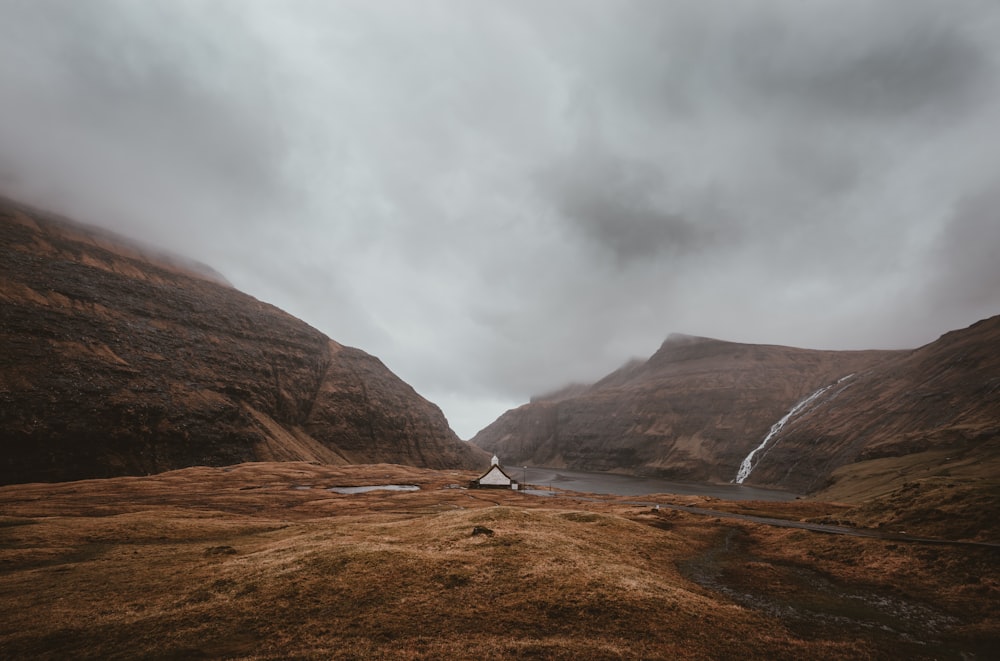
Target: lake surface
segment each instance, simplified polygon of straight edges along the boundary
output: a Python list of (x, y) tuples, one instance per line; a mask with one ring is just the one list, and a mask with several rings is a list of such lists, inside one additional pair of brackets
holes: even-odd
[(587, 493), (632, 496), (662, 493), (685, 495), (708, 496), (721, 499), (740, 501), (747, 500), (788, 501), (795, 500), (797, 493), (732, 484), (712, 484), (677, 482), (662, 479), (541, 467), (521, 467), (508, 465), (503, 468), (506, 473), (522, 484), (532, 485), (543, 490), (549, 487)]
[(341, 494), (355, 494), (381, 490), (392, 491), (415, 491), (421, 488), (416, 485), (408, 485), (388, 484), (386, 485), (358, 486), (348, 487), (331, 487), (327, 490)]

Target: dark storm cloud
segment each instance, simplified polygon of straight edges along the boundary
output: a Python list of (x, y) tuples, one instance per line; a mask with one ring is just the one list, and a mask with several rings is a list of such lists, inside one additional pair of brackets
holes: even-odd
[[(39, 165), (49, 168), (56, 159), (69, 178), (97, 176), (102, 169), (123, 183), (118, 193), (128, 198), (130, 185), (138, 185), (137, 193), (166, 198), (202, 181), (214, 188), (228, 188), (235, 199), (275, 202), (284, 192), (274, 174), (282, 163), (284, 138), (266, 81), (257, 80), (254, 73), (265, 57), (260, 45), (241, 28), (241, 17), (220, 5), (206, 4), (203, 18), (215, 24), (232, 26), (222, 32), (204, 30), (182, 13), (165, 6), (118, 3), (43, 2), (17, 4), (3, 31), (4, 66), (20, 79), (20, 89), (8, 89), (7, 125), (22, 123), (35, 129), (19, 136), (31, 142), (32, 153), (46, 152)], [(8, 159), (24, 158), (17, 150), (4, 150)], [(233, 72), (240, 72), (242, 79), (233, 79)]]
[[(738, 35), (733, 55), (736, 76), (758, 100), (774, 107), (799, 108), (820, 118), (831, 116), (865, 122), (897, 121), (910, 115), (928, 113), (937, 115), (936, 119), (955, 119), (954, 114), (944, 118), (939, 114), (959, 112), (981, 88), (984, 78), (991, 75), (984, 50), (961, 32), (960, 26), (939, 22), (917, 22), (901, 7), (888, 30), (870, 31), (859, 25), (858, 31), (833, 41), (822, 36), (823, 25), (813, 25), (803, 33), (774, 15), (750, 25)], [(810, 48), (807, 39), (820, 36), (819, 48)]]
[(996, 314), (997, 291), (1000, 287), (1000, 260), (996, 254), (1000, 244), (1000, 179), (989, 189), (968, 199), (960, 200), (954, 216), (944, 228), (942, 234), (936, 242), (928, 267), (928, 290), (926, 294), (931, 303), (931, 308), (938, 311), (974, 310), (976, 315), (989, 316)]
[(1000, 5), (982, 0), (776, 0), (726, 4), (676, 0), (355, 1), (157, 0), (0, 0), (0, 189), (31, 202), (161, 245), (210, 264), (245, 291), (288, 310), (342, 342), (369, 350), (443, 409), (462, 436), (470, 436), (506, 408), (570, 381), (594, 380), (631, 358), (649, 356), (670, 332), (816, 347), (914, 346), (998, 310), (996, 192), (1000, 166)]
[(568, 222), (570, 229), (579, 231), (599, 248), (610, 251), (620, 267), (636, 259), (648, 259), (704, 249), (715, 240), (715, 231), (707, 226), (709, 218), (702, 218), (700, 223), (690, 221), (678, 213), (670, 210), (669, 187), (664, 174), (655, 164), (617, 156), (608, 152), (603, 145), (592, 143), (577, 146), (570, 157), (553, 165), (537, 177), (538, 187)]

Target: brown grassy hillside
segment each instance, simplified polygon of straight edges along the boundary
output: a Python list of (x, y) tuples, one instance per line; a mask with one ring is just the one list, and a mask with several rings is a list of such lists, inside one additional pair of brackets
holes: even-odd
[(485, 463), (485, 454), (458, 440), (439, 409), (390, 372), (376, 357), (335, 342), (296, 318), (232, 288), (202, 267), (140, 249), (121, 238), (0, 199), (0, 433), (5, 443), (0, 463), (0, 483), (152, 473), (195, 464), (222, 465), (252, 460), (312, 460), (330, 464), (385, 461), (432, 467), (475, 467)]
[[(1000, 640), (1000, 575), (995, 550), (914, 544), (832, 536), (629, 505), (611, 498), (601, 502), (454, 488), (473, 474), (384, 466), (336, 467), (289, 463), (189, 469), (148, 477), (0, 487), (0, 649), (11, 658), (339, 658), (775, 659), (832, 658), (987, 658)], [(768, 503), (768, 513), (793, 517), (832, 514), (844, 508), (816, 503)], [(324, 487), (391, 483), (417, 484), (420, 492), (338, 495)], [(473, 535), (476, 526), (488, 528), (493, 534)]]
[(1000, 315), (947, 334), (924, 347), (897, 356), (874, 369), (857, 375), (834, 399), (821, 402), (786, 427), (748, 481), (762, 484), (787, 483), (804, 490), (835, 489), (827, 495), (842, 498), (858, 493), (869, 496), (885, 493), (906, 483), (934, 479), (943, 484), (977, 483), (1000, 475), (1000, 350)]

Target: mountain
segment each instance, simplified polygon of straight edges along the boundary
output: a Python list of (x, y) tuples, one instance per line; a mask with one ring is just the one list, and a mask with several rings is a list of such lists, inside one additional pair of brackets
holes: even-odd
[(787, 426), (749, 480), (761, 484), (781, 484), (796, 490), (811, 491), (839, 482), (842, 491), (849, 482), (870, 481), (869, 489), (877, 489), (871, 478), (881, 471), (886, 484), (937, 475), (945, 476), (1000, 475), (1000, 328), (1000, 315), (978, 322), (965, 329), (949, 332), (930, 344), (898, 356), (871, 371), (857, 375), (830, 405), (822, 405), (809, 409)]
[(205, 266), (152, 251), (108, 232), (0, 199), (0, 433), (5, 447), (0, 463), (0, 483), (65, 480), (151, 473), (195, 465), (224, 465), (257, 460), (306, 460), (334, 464), (386, 462), (433, 468), (476, 468), (487, 464), (485, 453), (457, 438), (438, 407), (424, 399), (371, 355), (336, 342), (289, 314), (238, 291)]
[(658, 475), (680, 480), (729, 482), (733, 480), (847, 501), (880, 498), (860, 520), (905, 523), (908, 517), (923, 524), (934, 518), (964, 522), (977, 519), (968, 509), (996, 510), (989, 493), (1000, 487), (1000, 356), (1000, 315), (949, 333), (917, 350), (841, 352), (742, 344), (673, 334), (648, 361), (633, 361), (590, 386), (574, 385), (507, 412), (471, 440), (509, 463)]
[[(550, 395), (534, 398), (530, 403), (508, 412), (476, 435), (471, 441), (509, 463), (652, 475), (681, 480), (727, 482), (734, 480), (744, 458), (763, 440), (773, 424), (805, 396), (848, 375), (871, 370), (899, 354), (889, 351), (821, 351), (769, 345), (752, 345), (684, 335), (671, 335), (648, 361), (633, 361), (590, 386), (575, 385)], [(783, 480), (765, 481), (768, 486), (792, 488)]]

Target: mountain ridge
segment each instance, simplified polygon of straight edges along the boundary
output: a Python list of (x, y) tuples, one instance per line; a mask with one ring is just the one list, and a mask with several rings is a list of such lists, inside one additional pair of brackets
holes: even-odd
[(474, 468), (486, 464), (486, 454), (457, 438), (441, 412), (367, 352), (340, 344), (295, 317), (239, 291), (213, 272), (162, 254), (151, 256), (131, 242), (118, 243), (116, 235), (0, 198), (0, 348), (0, 427), (7, 447), (0, 463), (0, 483), (75, 479), (149, 473), (200, 464), (221, 465), (276, 458), (334, 463), (399, 463), (434, 468)]
[[(994, 348), (1000, 343), (1000, 315), (942, 334), (937, 340), (902, 354), (872, 372), (859, 375), (856, 383), (840, 395), (837, 406), (815, 408), (780, 435), (768, 462), (760, 466), (760, 481), (781, 481), (811, 491), (827, 487), (827, 480), (818, 477), (832, 474), (839, 465), (896, 457), (914, 461), (925, 455), (924, 473), (947, 471), (932, 455), (941, 450), (949, 461), (970, 455), (989, 463), (1000, 455), (1000, 357)], [(798, 475), (781, 475), (782, 471), (792, 471)]]
[(506, 412), (471, 441), (513, 463), (659, 476), (680, 480), (742, 483), (806, 493), (825, 491), (850, 498), (852, 483), (882, 494), (901, 484), (899, 476), (922, 470), (924, 475), (968, 475), (977, 485), (983, 471), (975, 467), (1000, 464), (1000, 359), (994, 347), (1000, 345), (999, 315), (952, 331), (917, 349), (832, 351), (740, 343), (674, 333), (645, 361), (634, 360), (589, 385), (578, 384), (556, 397), (540, 398)]
[(512, 463), (589, 470), (626, 472), (693, 481), (730, 482), (735, 476), (742, 460), (776, 420), (808, 393), (896, 354), (892, 351), (834, 351), (739, 343), (672, 333), (647, 361), (632, 361), (588, 386), (578, 386), (554, 396), (539, 398), (507, 412), (472, 438), (472, 442)]

